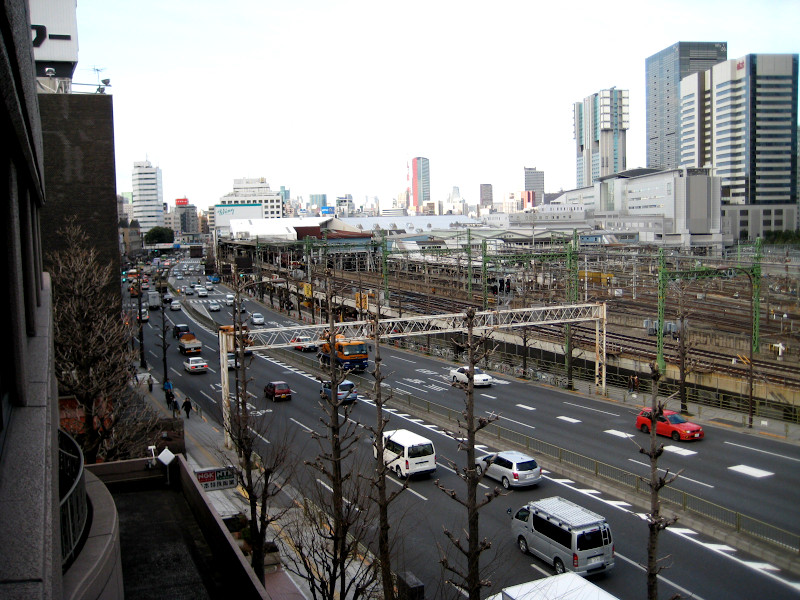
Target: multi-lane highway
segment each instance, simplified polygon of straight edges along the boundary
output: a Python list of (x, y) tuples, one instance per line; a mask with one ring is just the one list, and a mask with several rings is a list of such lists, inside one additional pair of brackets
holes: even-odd
[[(690, 445), (663, 439), (666, 449), (659, 466), (681, 472), (680, 489), (791, 530), (796, 530), (800, 492), (800, 450), (796, 446), (720, 428), (707, 429), (705, 440)], [(633, 409), (513, 380), (498, 379), (492, 387), (476, 390), (477, 412), (499, 415), (503, 426), (643, 475), (648, 471), (636, 444), (647, 444), (647, 436), (635, 430)], [(614, 531), (617, 562), (614, 570), (594, 580), (598, 585), (621, 598), (642, 598), (645, 594), (644, 563), (646, 559), (647, 528), (638, 508), (550, 473), (538, 488), (512, 491), (496, 499), (481, 511), (481, 532), (494, 543), (482, 561), (494, 593), (503, 587), (554, 573), (551, 567), (533, 557), (521, 555), (509, 533), (508, 508), (515, 510), (529, 500), (558, 494), (606, 516)], [(465, 455), (446, 431), (415, 417), (393, 411), (389, 428), (408, 428), (428, 437), (436, 443), (438, 470), (434, 478), (411, 481), (400, 500), (392, 506), (398, 571), (411, 571), (426, 584), (426, 597), (451, 596), (453, 591), (438, 588), (444, 578), (439, 563), (442, 551), (450, 549), (441, 528), (462, 531), (466, 513), (434, 485), (436, 478), (446, 487), (462, 490), (464, 485), (448, 465), (463, 465)], [(800, 595), (800, 579), (679, 525), (662, 534), (660, 552), (669, 568), (662, 572), (662, 597), (674, 594), (698, 598), (791, 598)], [(319, 385), (315, 375), (269, 357), (256, 355), (249, 367), (253, 407), (269, 415), (274, 432), (288, 433), (299, 461), (311, 459), (317, 449), (307, 432), (324, 433), (320, 422)], [(463, 404), (463, 392), (451, 386), (446, 376), (451, 364), (386, 348), (381, 348), (387, 383), (393, 388), (457, 408)], [(171, 337), (168, 353), (169, 375), (178, 389), (201, 407), (209, 418), (220, 422), (220, 379), (218, 371), (216, 332), (203, 330), (187, 313), (166, 311), (164, 315), (174, 323), (188, 322), (203, 343), (203, 355), (211, 366), (208, 374), (190, 375), (182, 370), (183, 357)], [(154, 373), (160, 377), (161, 349), (157, 345), (161, 317), (154, 311), (145, 329), (145, 348)], [(267, 405), (259, 395), (265, 381), (279, 379), (287, 381), (293, 390), (292, 402)], [(367, 395), (363, 393), (349, 415), (355, 424), (373, 424), (376, 416)], [(222, 301), (228, 291), (218, 286), (207, 298), (180, 298), (200, 313), (211, 300)], [(247, 301), (248, 314), (257, 309), (266, 316), (266, 327), (290, 324), (288, 318)], [(369, 435), (364, 431), (354, 460), (367, 464), (372, 455)], [(292, 484), (300, 489), (320, 483), (299, 467)], [(221, 312), (207, 314), (222, 323), (231, 323), (230, 308), (223, 303)], [(484, 479), (483, 493), (496, 484)]]

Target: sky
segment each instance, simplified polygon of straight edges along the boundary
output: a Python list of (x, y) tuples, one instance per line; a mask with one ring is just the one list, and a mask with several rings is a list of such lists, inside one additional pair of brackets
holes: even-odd
[(455, 185), (468, 202), (478, 201), (480, 183), (492, 183), (495, 201), (507, 193), (524, 189), (524, 166), (544, 171), (547, 193), (576, 187), (573, 103), (611, 86), (630, 91), (630, 128), (627, 134), (627, 167), (646, 167), (645, 124), (645, 58), (679, 41), (727, 42), (729, 60), (753, 53), (800, 53), (800, 0), (583, 1), (572, 2), (440, 0), (389, 2), (377, 0), (141, 0), (77, 0), (79, 59), (73, 82), (94, 84), (110, 78), (114, 105), (117, 193), (130, 192), (133, 162), (147, 160), (161, 168), (165, 203), (185, 197), (198, 208), (206, 209), (232, 190), (233, 179), (264, 177), (273, 190), (288, 187), (293, 198), (325, 193), (330, 201), (350, 193), (358, 206), (367, 197), (378, 197), (383, 209), (407, 187), (411, 158), (422, 155), (430, 160), (431, 200), (446, 200)]

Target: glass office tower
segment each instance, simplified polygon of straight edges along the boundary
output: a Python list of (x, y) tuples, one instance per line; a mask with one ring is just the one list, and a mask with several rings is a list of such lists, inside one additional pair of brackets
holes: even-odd
[(720, 62), (727, 60), (727, 42), (678, 42), (646, 59), (646, 100), (647, 168), (675, 169), (679, 165), (680, 111), (680, 80), (696, 72), (704, 72)]

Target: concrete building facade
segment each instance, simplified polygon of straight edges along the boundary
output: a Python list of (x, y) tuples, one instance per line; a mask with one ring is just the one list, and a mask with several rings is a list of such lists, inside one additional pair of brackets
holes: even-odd
[(545, 191), (544, 172), (540, 171), (535, 168), (530, 168), (524, 167), (524, 191), (534, 193), (534, 203), (539, 204), (543, 203)]
[(132, 175), (132, 199), (134, 219), (138, 221), (141, 230), (144, 235), (153, 227), (164, 227), (164, 221), (162, 174), (160, 167), (154, 167), (148, 160), (134, 163)]
[(626, 150), (626, 136), (629, 125), (629, 91), (610, 88), (587, 97), (581, 102), (574, 103), (574, 137), (576, 141), (576, 188), (588, 186), (601, 177), (622, 171), (627, 168)]
[(738, 205), (789, 204), (797, 202), (798, 54), (771, 55), (751, 54), (739, 59), (723, 61), (705, 72), (688, 76), (681, 81), (681, 122), (680, 151), (681, 167), (709, 167), (721, 179), (723, 203)]
[(222, 197), (219, 202), (220, 205), (259, 205), (261, 209), (261, 218), (281, 218), (283, 214), (283, 200), (280, 192), (271, 190), (269, 185), (265, 178), (243, 178), (234, 180), (233, 191)]
[(430, 174), (429, 159), (422, 157), (416, 157), (412, 159), (412, 184), (411, 197), (412, 203), (410, 208), (413, 212), (420, 213), (423, 209), (430, 201)]

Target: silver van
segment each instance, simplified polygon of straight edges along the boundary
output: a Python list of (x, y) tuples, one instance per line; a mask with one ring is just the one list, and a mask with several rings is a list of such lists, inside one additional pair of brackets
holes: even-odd
[(561, 497), (552, 497), (530, 502), (513, 513), (511, 521), (512, 534), (520, 550), (524, 553), (531, 553), (552, 565), (556, 572), (560, 574), (568, 570), (583, 576), (609, 570), (614, 567), (614, 546), (610, 527), (604, 517)]

